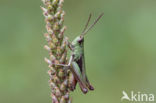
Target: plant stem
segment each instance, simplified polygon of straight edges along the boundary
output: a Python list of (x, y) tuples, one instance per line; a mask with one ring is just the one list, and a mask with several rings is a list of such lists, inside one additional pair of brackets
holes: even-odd
[(67, 39), (66, 37), (65, 39), (64, 32), (66, 29), (65, 25), (64, 27), (63, 25), (65, 12), (62, 9), (63, 4), (64, 0), (42, 0), (45, 6), (40, 8), (43, 10), (43, 14), (45, 18), (47, 33), (44, 34), (45, 37), (48, 43), (48, 45), (45, 45), (44, 48), (49, 51), (50, 58), (49, 59), (45, 58), (45, 60), (49, 65), (50, 71), (49, 69), (48, 73), (50, 76), (49, 84), (50, 84), (51, 89), (52, 103), (71, 103), (71, 99), (69, 96), (69, 81), (70, 71), (65, 71), (64, 68), (65, 67), (53, 65), (53, 63), (60, 64), (65, 64), (68, 62), (67, 59)]

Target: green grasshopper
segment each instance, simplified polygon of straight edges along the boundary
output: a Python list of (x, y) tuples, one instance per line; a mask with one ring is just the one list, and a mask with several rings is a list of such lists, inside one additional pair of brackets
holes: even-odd
[[(72, 42), (71, 44), (68, 40), (68, 47), (70, 48), (71, 52), (71, 56), (69, 60), (69, 62), (66, 66), (66, 64), (57, 64), (53, 63), (56, 65), (62, 66), (70, 68), (71, 72), (73, 73), (74, 77), (76, 80), (76, 82), (78, 82), (83, 93), (87, 93), (89, 88), (89, 90), (94, 90), (94, 88), (90, 83), (87, 77), (86, 72), (84, 52), (84, 37), (87, 32), (96, 24), (103, 15), (103, 12), (94, 22), (89, 28), (87, 28), (89, 24), (91, 18), (91, 14), (90, 14), (87, 22), (83, 31), (80, 36), (77, 36)], [(73, 86), (74, 88), (76, 85), (76, 83), (74, 87), (74, 83)], [(70, 67), (71, 66), (73, 67)]]

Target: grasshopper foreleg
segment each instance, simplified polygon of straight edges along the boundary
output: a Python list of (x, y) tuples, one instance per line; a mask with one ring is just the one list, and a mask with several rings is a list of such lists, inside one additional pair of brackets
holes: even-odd
[(70, 66), (73, 59), (73, 56), (71, 56), (68, 64), (67, 65), (65, 64), (61, 64), (51, 63), (55, 65), (68, 67)]

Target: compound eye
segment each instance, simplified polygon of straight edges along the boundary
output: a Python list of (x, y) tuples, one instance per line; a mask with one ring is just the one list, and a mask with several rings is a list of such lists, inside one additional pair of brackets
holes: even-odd
[(80, 39), (78, 41), (80, 45), (83, 41), (83, 39)]
[(81, 40), (78, 40), (78, 43), (81, 43)]

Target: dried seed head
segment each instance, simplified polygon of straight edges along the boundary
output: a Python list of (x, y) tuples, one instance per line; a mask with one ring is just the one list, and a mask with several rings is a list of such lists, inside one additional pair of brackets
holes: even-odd
[(48, 42), (52, 40), (48, 33), (45, 33), (44, 36)]
[(60, 19), (59, 24), (61, 26), (62, 26), (64, 22), (64, 18), (62, 19)]
[(54, 84), (56, 83), (54, 83), (50, 80), (49, 82), (51, 87), (54, 88), (58, 87)]
[(51, 49), (55, 49), (56, 47), (57, 46), (53, 43), (51, 42), (50, 41), (49, 46)]
[(61, 69), (58, 74), (59, 77), (62, 78), (65, 76), (63, 69)]
[(62, 8), (64, 1), (65, 0), (60, 0), (59, 4), (57, 5)]
[(55, 15), (54, 17), (56, 18), (60, 18), (61, 14), (61, 10), (59, 10)]
[(42, 8), (43, 14), (45, 17), (48, 15), (48, 10), (45, 8), (40, 6), (41, 10)]
[(64, 91), (65, 90), (68, 83), (68, 80), (67, 79), (65, 80), (64, 81), (61, 85), (60, 89), (62, 90), (60, 91)]
[(52, 29), (48, 26), (46, 26), (47, 30), (49, 34), (53, 34), (54, 33)]
[(49, 63), (47, 64), (52, 65), (52, 62), (48, 59), (45, 57), (44, 59), (46, 63)]
[(49, 76), (55, 75), (56, 71), (55, 69), (50, 69), (48, 72)]
[(45, 20), (46, 20), (46, 26), (47, 30), (51, 29), (51, 25), (50, 21), (47, 20), (48, 16)]
[(56, 87), (55, 90), (56, 90), (55, 94), (58, 98), (59, 97), (61, 96), (61, 92), (60, 92), (59, 88)]
[(51, 49), (49, 46), (45, 45), (44, 48), (48, 51), (49, 51), (50, 53)]
[(52, 5), (54, 5), (54, 6), (58, 4), (59, 0), (53, 0)]
[(62, 11), (61, 16), (61, 18), (64, 18), (65, 15), (65, 11)]
[(67, 92), (64, 96), (64, 97), (67, 101), (69, 98), (69, 92)]
[(56, 22), (53, 27), (53, 28), (55, 31), (59, 30), (59, 24), (60, 23)]
[(56, 76), (53, 76), (53, 81), (54, 83), (58, 83), (59, 84), (60, 83), (60, 79)]
[(65, 67), (57, 65), (56, 64), (66, 63), (67, 61), (67, 51), (66, 49), (67, 43), (66, 43), (64, 35), (63, 35), (66, 28), (65, 25), (63, 28), (64, 17), (65, 13), (62, 9), (63, 4), (64, 0), (42, 0), (46, 8), (42, 7), (41, 8), (45, 17), (46, 26), (47, 32), (48, 33), (44, 34), (45, 37), (48, 42), (48, 45), (45, 45), (44, 48), (49, 51), (50, 57), (49, 59), (45, 58), (45, 60), (49, 65), (50, 70), (48, 72), (50, 79), (49, 83), (51, 88), (52, 96), (53, 103), (71, 103), (69, 102), (69, 98), (68, 79), (68, 72), (63, 70)]
[(42, 0), (42, 2), (45, 3), (43, 4), (47, 6), (51, 3), (50, 0)]
[(58, 60), (55, 60), (55, 64), (60, 64)]
[(53, 9), (52, 5), (48, 5), (48, 10), (50, 11), (54, 10)]
[(57, 54), (60, 55), (62, 54), (62, 51), (60, 46), (58, 46), (57, 49)]
[(53, 94), (51, 94), (53, 102), (54, 103), (59, 103), (57, 97)]
[(61, 64), (65, 62), (67, 54), (67, 50), (66, 52), (65, 50), (60, 60), (60, 62)]
[(58, 43), (58, 39), (56, 38), (57, 37), (53, 38), (53, 43), (57, 44)]
[(58, 36), (59, 38), (63, 38), (63, 35), (65, 31), (67, 28), (65, 25), (60, 31), (60, 34)]
[(50, 66), (49, 67), (51, 72), (51, 76), (52, 75), (56, 74), (56, 71), (54, 67)]
[(68, 42), (64, 39), (63, 43), (62, 41), (61, 50), (64, 51), (65, 50), (67, 43)]
[(57, 58), (53, 55), (50, 55), (50, 59), (51, 61), (55, 61), (56, 59)]
[(66, 103), (66, 101), (63, 95), (60, 101), (60, 103)]
[(49, 21), (55, 20), (54, 19), (54, 17), (52, 15), (49, 15), (45, 18)]
[(66, 87), (63, 83), (60, 88), (61, 91), (63, 91), (67, 88)]

